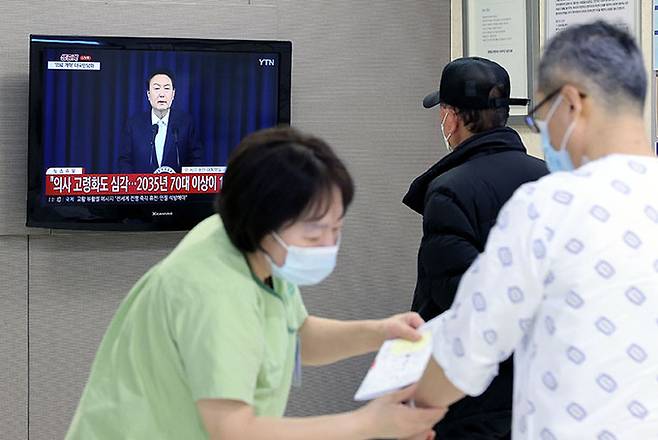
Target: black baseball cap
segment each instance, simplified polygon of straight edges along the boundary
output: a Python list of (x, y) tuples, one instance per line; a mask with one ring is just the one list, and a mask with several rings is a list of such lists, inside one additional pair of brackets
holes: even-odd
[[(527, 105), (528, 99), (522, 98), (510, 98), (510, 79), (506, 70), (496, 62), (480, 57), (466, 57), (453, 60), (444, 67), (441, 77), (439, 89), (427, 95), (423, 100), (423, 107), (431, 108), (441, 103), (465, 110), (479, 110), (500, 108), (512, 105)], [(490, 94), (493, 88), (498, 88), (500, 96), (495, 98), (490, 98)]]

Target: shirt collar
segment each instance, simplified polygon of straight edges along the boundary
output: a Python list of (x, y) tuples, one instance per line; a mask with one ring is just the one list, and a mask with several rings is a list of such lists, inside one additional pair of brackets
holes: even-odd
[(165, 116), (161, 120), (154, 112), (152, 108), (151, 113), (152, 124), (157, 124), (161, 122), (163, 123), (165, 127), (169, 124), (168, 123), (169, 117), (171, 113), (171, 109), (169, 109), (169, 110)]

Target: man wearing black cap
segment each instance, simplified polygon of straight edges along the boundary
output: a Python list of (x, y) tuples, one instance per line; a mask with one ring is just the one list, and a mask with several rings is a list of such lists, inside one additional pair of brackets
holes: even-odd
[[(490, 229), (494, 224), (500, 209), (518, 187), (527, 182), (536, 180), (548, 173), (544, 162), (528, 155), (520, 137), (513, 129), (506, 127), (510, 104), (526, 104), (527, 100), (510, 98), (510, 82), (508, 73), (501, 65), (482, 57), (458, 58), (446, 65), (441, 77), (439, 90), (427, 95), (423, 101), (424, 108), (439, 106), (440, 130), (450, 153), (414, 180), (402, 202), (423, 216), (423, 235), (418, 256), (418, 273), (412, 308), (427, 321), (450, 308), (454, 299), (461, 277), (485, 246)], [(500, 367), (500, 371), (486, 392), (477, 397), (468, 397), (452, 405), (445, 417), (434, 429), (441, 440), (464, 439), (510, 439), (512, 400), (512, 360), (508, 359)]]

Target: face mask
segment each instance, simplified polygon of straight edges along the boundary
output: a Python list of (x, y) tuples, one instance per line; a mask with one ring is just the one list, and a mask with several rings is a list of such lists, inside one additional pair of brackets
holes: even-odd
[(441, 133), (448, 151), (452, 153), (453, 150), (449, 143), (449, 140), (452, 134), (451, 132), (447, 137), (446, 137), (444, 133), (444, 124), (446, 119), (448, 115), (448, 113), (446, 112), (442, 121), (440, 125), (441, 129)]
[(270, 263), (273, 275), (299, 286), (314, 285), (319, 283), (331, 274), (335, 267), (337, 255), (339, 247), (339, 243), (333, 246), (303, 247), (288, 245), (284, 242), (278, 234), (272, 233), (276, 241), (287, 251), (287, 255), (284, 264), (280, 267), (275, 264), (267, 254), (265, 254), (268, 261)]
[(551, 107), (544, 121), (538, 120), (536, 122), (540, 131), (541, 141), (547, 167), (550, 172), (567, 171), (573, 171), (575, 167), (568, 152), (566, 146), (575, 126), (575, 120), (570, 124), (563, 137), (559, 149), (554, 148), (551, 142), (549, 134), (548, 125), (563, 97), (560, 94)]

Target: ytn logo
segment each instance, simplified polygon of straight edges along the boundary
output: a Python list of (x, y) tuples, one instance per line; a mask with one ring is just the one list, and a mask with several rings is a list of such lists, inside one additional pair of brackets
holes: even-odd
[(275, 64), (274, 59), (262, 58), (263, 59), (259, 59), (260, 66), (274, 66)]

